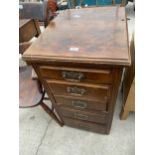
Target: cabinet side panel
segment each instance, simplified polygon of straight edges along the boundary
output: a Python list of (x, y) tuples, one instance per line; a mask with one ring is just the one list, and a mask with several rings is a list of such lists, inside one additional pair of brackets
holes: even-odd
[(123, 68), (115, 68), (114, 71), (115, 72), (114, 75), (113, 79), (114, 77), (112, 92), (110, 104), (108, 106), (108, 111), (109, 111), (107, 119), (107, 126), (106, 133), (109, 134), (110, 132), (110, 130), (113, 118), (114, 111), (116, 102), (119, 89), (121, 79), (122, 73)]

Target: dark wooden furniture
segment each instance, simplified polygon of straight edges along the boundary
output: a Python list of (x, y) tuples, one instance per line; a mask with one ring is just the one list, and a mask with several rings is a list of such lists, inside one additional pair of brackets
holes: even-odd
[(99, 133), (108, 134), (110, 131), (117, 95), (122, 74), (122, 70), (124, 66), (129, 66), (131, 62), (130, 57), (130, 53), (128, 47), (128, 41), (126, 17), (124, 7), (96, 7), (98, 8), (73, 9), (65, 11), (58, 15), (56, 19), (51, 22), (46, 29), (32, 46), (24, 53), (23, 58), (27, 63), (32, 65), (52, 102), (58, 114), (65, 125)]
[[(63, 124), (57, 117), (54, 110), (54, 107), (50, 108), (43, 102), (45, 94), (45, 91), (37, 77), (34, 81), (32, 78), (32, 67), (30, 66), (23, 66), (19, 68), (19, 107), (22, 108), (35, 107), (39, 105), (57, 122), (61, 127)], [(31, 19), (32, 20), (20, 20), (19, 23), (19, 35), (20, 41), (21, 43), (19, 44), (20, 48), (19, 53), (22, 54), (26, 51), (26, 49), (32, 44), (28, 41), (35, 36), (37, 36), (40, 34), (40, 30), (36, 21)], [(23, 40), (24, 44), (22, 42)]]
[(123, 94), (123, 102), (122, 109), (120, 115), (120, 119), (123, 120), (127, 119), (129, 112), (134, 112), (135, 110), (135, 51), (134, 38), (133, 36), (130, 44), (131, 60), (132, 60), (131, 62), (131, 66), (126, 68), (125, 70), (123, 82), (122, 86)]

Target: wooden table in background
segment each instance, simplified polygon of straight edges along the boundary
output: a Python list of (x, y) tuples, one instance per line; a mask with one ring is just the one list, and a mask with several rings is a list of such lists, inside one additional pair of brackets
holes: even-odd
[(23, 57), (26, 61), (28, 63), (32, 65), (50, 98), (60, 118), (65, 125), (98, 133), (109, 134), (111, 126), (116, 101), (122, 74), (123, 67), (131, 65), (130, 54), (128, 44), (127, 25), (126, 21), (125, 8), (116, 6), (117, 7), (104, 7), (88, 8), (67, 10), (58, 15), (48, 26), (46, 29), (31, 47), (24, 53)]

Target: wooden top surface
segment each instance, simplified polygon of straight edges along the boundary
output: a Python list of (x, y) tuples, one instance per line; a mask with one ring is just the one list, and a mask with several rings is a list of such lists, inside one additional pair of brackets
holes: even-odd
[(20, 28), (29, 22), (31, 19), (20, 19), (19, 22), (19, 28)]
[(52, 21), (44, 32), (40, 36), (36, 41), (24, 54), (23, 58), (28, 61), (62, 61), (66, 62), (66, 61), (86, 63), (114, 64), (119, 65), (130, 65), (130, 55), (128, 45), (128, 39), (126, 21), (125, 8), (117, 6), (115, 7), (100, 7), (92, 8), (76, 9), (66, 10), (62, 12)]

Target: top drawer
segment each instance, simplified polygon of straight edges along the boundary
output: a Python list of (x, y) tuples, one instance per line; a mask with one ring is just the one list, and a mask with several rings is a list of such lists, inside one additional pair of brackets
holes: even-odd
[(73, 68), (57, 67), (45, 66), (41, 66), (39, 67), (41, 75), (41, 76), (45, 78), (50, 79), (63, 80), (73, 82), (79, 82), (96, 83), (112, 83), (113, 78), (112, 73), (113, 75), (112, 68), (96, 70), (96, 69)]

